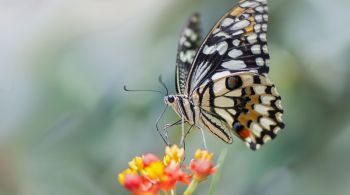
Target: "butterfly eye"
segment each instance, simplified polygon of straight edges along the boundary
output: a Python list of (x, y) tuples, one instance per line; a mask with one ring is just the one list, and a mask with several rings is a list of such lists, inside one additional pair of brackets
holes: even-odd
[(242, 81), (240, 77), (238, 76), (230, 76), (232, 77), (228, 77), (226, 80), (226, 85), (227, 89), (232, 90), (236, 89), (242, 86)]
[(168, 95), (167, 100), (169, 103), (173, 103), (175, 100), (174, 96), (169, 96)]

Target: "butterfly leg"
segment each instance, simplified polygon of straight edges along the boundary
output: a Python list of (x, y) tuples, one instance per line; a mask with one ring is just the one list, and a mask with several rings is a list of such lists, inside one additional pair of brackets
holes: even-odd
[(165, 130), (174, 126), (182, 124), (182, 120), (181, 119), (179, 120), (174, 123), (170, 124), (166, 124), (163, 128), (163, 130)]
[(163, 131), (165, 138), (166, 139), (168, 143), (170, 143), (169, 140), (168, 133), (168, 129), (174, 126), (182, 124), (183, 121), (181, 119), (172, 124), (167, 124), (163, 127)]
[(203, 142), (203, 146), (206, 151), (207, 149), (207, 147), (205, 135), (203, 129), (200, 127), (196, 127), (200, 129), (202, 137)]
[(159, 134), (166, 145), (169, 146), (170, 144), (168, 139), (164, 137), (166, 135), (162, 135), (164, 134), (160, 131), (159, 127), (159, 123), (161, 119), (166, 111), (168, 107), (169, 106), (166, 106), (161, 114), (158, 118), (155, 127), (156, 125), (156, 129), (158, 133)]
[(183, 144), (182, 142), (181, 145), (184, 149), (185, 153), (184, 151), (184, 156), (183, 161), (185, 161), (186, 157), (186, 141), (185, 143), (186, 138), (189, 134), (194, 126), (195, 125), (191, 125), (187, 132), (186, 133), (183, 140)]

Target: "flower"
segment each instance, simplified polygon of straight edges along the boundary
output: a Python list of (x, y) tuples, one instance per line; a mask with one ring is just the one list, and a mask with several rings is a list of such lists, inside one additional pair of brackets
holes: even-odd
[(143, 156), (143, 162), (145, 167), (149, 166), (151, 163), (158, 161), (160, 161), (160, 159), (155, 155), (151, 153), (149, 153), (144, 155)]
[(129, 166), (131, 170), (137, 171), (138, 170), (142, 170), (144, 165), (143, 160), (143, 158), (139, 157), (134, 157), (136, 158), (132, 158), (134, 159), (128, 163)]
[(119, 174), (118, 178), (120, 183), (128, 190), (134, 195), (147, 195), (145, 194), (151, 195), (155, 195), (157, 191), (155, 187), (152, 185), (151, 181), (150, 181), (143, 177), (138, 174), (134, 171), (130, 169), (126, 169), (126, 170)]
[(169, 191), (173, 191), (176, 187), (177, 183), (181, 183), (185, 185), (189, 185), (185, 193), (186, 194), (192, 194), (199, 183), (215, 172), (215, 168), (212, 162), (211, 162), (213, 155), (206, 150), (197, 150), (194, 159), (191, 160), (189, 167), (185, 166), (181, 164), (184, 156), (184, 148), (179, 148), (176, 144), (170, 147), (166, 147), (165, 151), (165, 155), (162, 161), (158, 156), (151, 153), (148, 153), (142, 156), (136, 156), (127, 164), (130, 166), (118, 175), (118, 179), (121, 185), (131, 192), (134, 195), (158, 195), (162, 191), (168, 192)]
[(172, 162), (170, 161), (174, 161), (178, 164), (180, 164), (183, 158), (184, 154), (184, 149), (182, 148), (180, 148), (176, 145), (174, 145), (170, 147), (168, 146), (166, 147), (165, 152), (166, 155), (165, 156), (163, 159), (163, 161), (165, 165), (168, 165)]
[(213, 154), (208, 152), (207, 150), (197, 150), (195, 155), (195, 159), (192, 159), (190, 163), (190, 169), (194, 174), (195, 179), (201, 181), (205, 180), (208, 176), (214, 173), (215, 173), (215, 168), (212, 162), (211, 162)]
[(195, 159), (203, 159), (203, 158), (209, 161), (211, 161), (213, 156), (213, 153), (209, 153), (209, 151), (207, 150), (202, 150), (198, 149), (195, 154)]

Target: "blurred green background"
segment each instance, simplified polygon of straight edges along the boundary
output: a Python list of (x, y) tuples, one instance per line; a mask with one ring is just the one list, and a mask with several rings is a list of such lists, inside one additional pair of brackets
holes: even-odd
[[(174, 69), (178, 38), (182, 27), (191, 13), (197, 11), (202, 14), (203, 32), (208, 32), (217, 19), (235, 4), (236, 0), (131, 0), (127, 1), (117, 0), (0, 0), (0, 57), (1, 61), (0, 80), (0, 195), (111, 195), (128, 193), (117, 183), (116, 174), (127, 167), (127, 162), (136, 155), (152, 152), (162, 156), (164, 145), (155, 130), (155, 122), (163, 107), (163, 96), (150, 93), (127, 93), (122, 90), (124, 83), (133, 88), (144, 88), (161, 89), (156, 77), (161, 74), (174, 93)], [(217, 194), (242, 195), (287, 195), (302, 194), (311, 195), (350, 194), (350, 120), (350, 65), (350, 28), (348, 24), (350, 0), (269, 0), (270, 16), (268, 39), (271, 56), (271, 78), (276, 84), (283, 99), (286, 129), (274, 140), (255, 153), (251, 151), (238, 139), (231, 145), (227, 145), (207, 133), (208, 148), (217, 156), (223, 148), (229, 148)], [(187, 140), (188, 157), (192, 155), (195, 149), (203, 145), (199, 131), (193, 131)], [(176, 121), (177, 117), (170, 109), (163, 119), (163, 124)], [(179, 139), (180, 127), (169, 130), (174, 141)], [(207, 194), (209, 188), (202, 184), (197, 194)]]

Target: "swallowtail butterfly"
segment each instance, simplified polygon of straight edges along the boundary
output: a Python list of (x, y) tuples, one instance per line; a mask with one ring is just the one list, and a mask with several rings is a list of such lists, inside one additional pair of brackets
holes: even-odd
[(253, 150), (259, 149), (263, 144), (276, 137), (276, 134), (285, 127), (282, 118), (283, 110), (281, 104), (281, 98), (277, 91), (275, 85), (268, 79), (269, 65), (269, 56), (266, 39), (268, 16), (267, 0), (241, 0), (238, 5), (226, 13), (215, 25), (203, 41), (200, 36), (199, 15), (195, 14), (191, 17), (182, 34), (179, 43), (176, 67), (176, 95), (167, 95), (164, 99), (165, 103), (171, 106), (178, 115), (187, 123), (201, 129), (207, 129), (212, 133), (225, 142), (232, 143), (232, 135), (234, 134), (246, 143), (249, 148)]

